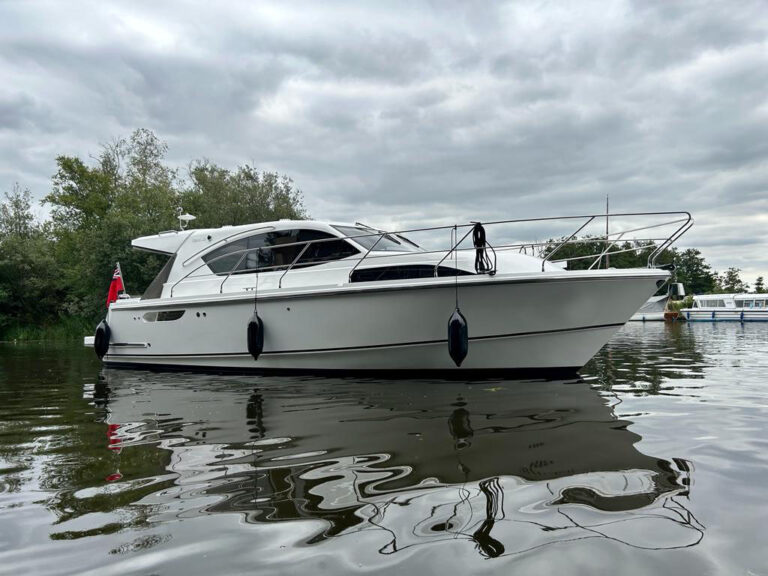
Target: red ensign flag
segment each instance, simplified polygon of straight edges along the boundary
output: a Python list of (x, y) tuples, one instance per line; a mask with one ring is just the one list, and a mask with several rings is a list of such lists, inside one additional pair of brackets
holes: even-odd
[(109, 306), (112, 302), (117, 301), (119, 292), (123, 291), (124, 289), (123, 281), (121, 275), (120, 268), (116, 267), (113, 273), (112, 281), (111, 282), (106, 303), (106, 307), (109, 308)]

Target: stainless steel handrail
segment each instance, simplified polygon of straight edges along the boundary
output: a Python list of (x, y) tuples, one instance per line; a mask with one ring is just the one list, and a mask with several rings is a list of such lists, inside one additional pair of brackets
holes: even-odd
[(559, 250), (572, 239), (582, 230), (594, 220), (597, 216), (590, 216), (587, 221), (583, 224), (567, 239), (559, 244), (542, 259), (542, 263), (541, 267), (542, 273), (545, 269), (545, 265), (552, 255)]
[[(286, 274), (295, 268), (311, 244), (377, 236), (377, 240), (357, 261), (349, 273), (349, 279), (364, 260), (385, 257), (392, 257), (392, 254), (372, 253), (381, 240), (388, 235), (400, 235), (413, 233), (468, 228), (467, 232), (457, 241), (452, 241), (451, 246), (448, 250), (422, 250), (417, 253), (421, 255), (443, 253), (443, 256), (435, 267), (435, 276), (439, 267), (451, 254), (464, 250), (475, 250), (475, 248), (460, 248), (461, 244), (471, 233), (475, 223), (418, 228), (396, 231), (385, 231), (377, 230), (368, 234), (346, 235), (342, 236), (237, 250), (223, 254), (200, 264), (180, 278), (171, 286), (170, 298), (178, 285), (201, 269), (217, 261), (237, 254), (241, 255), (237, 262), (228, 272), (220, 285), (220, 293), (223, 292), (223, 286), (235, 272), (244, 273), (283, 270), (278, 282), (278, 288), (282, 288), (282, 281)], [(665, 211), (663, 212), (643, 212), (610, 214), (611, 218), (651, 216), (683, 216), (677, 219), (593, 237), (586, 240), (574, 240), (581, 231), (598, 218), (606, 215), (600, 214), (529, 218), (491, 221), (482, 223), (485, 227), (506, 224), (511, 224), (573, 220), (586, 220), (573, 233), (563, 240), (535, 243), (528, 242), (497, 245), (498, 250), (529, 246), (554, 246), (542, 259), (542, 272), (547, 262), (556, 260), (551, 257), (569, 243), (609, 241), (609, 249), (614, 242), (618, 242), (625, 234), (682, 223), (673, 233), (663, 238), (644, 238), (639, 240), (655, 243), (646, 247), (655, 246), (648, 259), (647, 267), (653, 267), (658, 257), (693, 226), (693, 219), (688, 211)], [(263, 250), (282, 249), (293, 246), (302, 246), (301, 250), (289, 265), (271, 266), (240, 270), (238, 268), (248, 253)], [(630, 251), (626, 249), (604, 250), (594, 255), (571, 257), (556, 261), (562, 262), (596, 257), (598, 260), (606, 255)], [(491, 248), (496, 262), (496, 249)], [(413, 252), (398, 255), (413, 256)], [(246, 231), (236, 234), (240, 238)], [(614, 236), (618, 237), (614, 240), (610, 239)]]
[[(220, 294), (224, 293), (223, 292), (223, 287), (225, 283), (238, 268), (240, 264), (245, 258), (247, 253), (242, 253), (238, 261), (235, 265), (229, 272), (225, 278), (220, 285)], [(258, 252), (257, 255), (258, 258)]]
[(354, 272), (362, 261), (368, 256), (375, 247), (384, 237), (388, 233), (382, 232), (379, 237), (376, 241), (368, 250), (365, 254), (353, 267), (350, 271), (348, 277), (348, 278), (351, 283), (352, 276)]
[(283, 273), (280, 277), (278, 284), (278, 288), (282, 288), (282, 280), (287, 273), (291, 270), (296, 263), (303, 255), (309, 246), (311, 242), (307, 241), (302, 249)]
[[(171, 290), (170, 297), (173, 297), (173, 291), (179, 283), (188, 278), (202, 268), (207, 267), (211, 264), (225, 258), (240, 254), (242, 255), (241, 259), (230, 269), (224, 282), (233, 274), (237, 271), (237, 268), (245, 255), (251, 252), (261, 250), (269, 250), (277, 248), (284, 248), (294, 246), (302, 246), (314, 243), (330, 242), (342, 239), (334, 237), (314, 240), (282, 244), (275, 246), (265, 246), (235, 250), (203, 262), (188, 272), (173, 284)], [(277, 266), (260, 267), (257, 269), (262, 271), (276, 269), (282, 269), (283, 265)], [(255, 269), (246, 269), (239, 272), (248, 272)]]
[(668, 237), (666, 242), (662, 243), (649, 257), (648, 262), (648, 267), (653, 267), (657, 258), (668, 248), (690, 229), (694, 223), (692, 216), (688, 212), (684, 212), (688, 217), (686, 222), (672, 235)]
[[(606, 247), (598, 256), (589, 267), (588, 269), (591, 270), (601, 262), (603, 257), (611, 255), (610, 249), (614, 241), (608, 239), (609, 234), (606, 234)], [(616, 238), (615, 242), (619, 242), (624, 234), (620, 233)]]
[[(470, 229), (464, 234), (460, 240), (455, 241), (450, 248), (443, 257), (434, 267), (434, 277), (438, 277), (438, 273), (439, 267), (454, 251), (457, 251), (457, 247), (467, 238), (474, 228), (474, 223)], [(452, 242), (454, 242), (454, 234), (458, 237), (457, 229), (457, 225), (452, 228)]]

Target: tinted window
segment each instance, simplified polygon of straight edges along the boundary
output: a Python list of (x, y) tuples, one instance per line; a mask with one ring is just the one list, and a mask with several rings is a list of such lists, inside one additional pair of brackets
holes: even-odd
[[(296, 266), (307, 266), (340, 259), (359, 254), (358, 250), (345, 240), (337, 239), (310, 244), (301, 256)], [(319, 236), (313, 239), (317, 240), (335, 238), (335, 236), (321, 232), (316, 232)], [(302, 234), (300, 234), (301, 241), (306, 241)], [(316, 231), (301, 231), (304, 232), (314, 232)], [(303, 247), (299, 245), (299, 250)]]
[[(374, 268), (358, 269), (353, 272), (351, 282), (360, 282), (409, 279), (428, 278), (434, 277), (434, 266), (428, 265), (401, 265), (399, 266), (390, 266)], [(444, 266), (439, 266), (438, 271), (438, 277), (471, 275), (473, 273)]]
[(227, 274), (236, 266), (235, 273), (253, 272), (257, 270), (277, 270), (287, 268), (301, 252), (307, 241), (333, 239), (326, 242), (318, 242), (309, 245), (296, 265), (304, 267), (339, 259), (356, 254), (359, 251), (347, 242), (325, 232), (306, 229), (295, 229), (258, 234), (232, 242), (201, 257), (215, 274)]
[(256, 260), (257, 256), (256, 252), (250, 253), (245, 253), (242, 251), (263, 246), (266, 234), (260, 234), (231, 242), (202, 256), (202, 259), (207, 263), (209, 268), (216, 274), (228, 274), (236, 265), (238, 270), (245, 270), (250, 263), (256, 268)]
[(169, 258), (169, 259), (158, 274), (145, 291), (141, 298), (142, 300), (160, 298), (161, 296), (164, 283), (167, 281), (175, 260), (176, 256), (175, 254)]
[(385, 233), (378, 231), (356, 227), (344, 226), (333, 226), (344, 235), (353, 239), (353, 240), (367, 249), (372, 249), (378, 251), (415, 252), (421, 250), (416, 244), (400, 236)]

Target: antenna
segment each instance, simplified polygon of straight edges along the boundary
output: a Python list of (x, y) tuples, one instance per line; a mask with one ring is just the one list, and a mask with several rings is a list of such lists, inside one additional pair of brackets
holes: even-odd
[(608, 242), (610, 242), (609, 231), (609, 196), (610, 195), (606, 194), (606, 247), (607, 251), (606, 256), (606, 269), (610, 268), (610, 256), (609, 254), (610, 250)]
[(196, 217), (188, 213), (184, 213), (177, 216), (180, 224), (180, 230), (185, 230), (188, 225), (190, 221), (196, 220)]

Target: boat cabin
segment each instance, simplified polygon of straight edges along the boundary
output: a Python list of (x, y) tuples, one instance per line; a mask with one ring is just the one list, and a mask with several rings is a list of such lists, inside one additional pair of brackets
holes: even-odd
[(700, 295), (694, 296), (693, 308), (724, 309), (730, 309), (735, 307), (734, 302), (734, 294), (710, 294), (708, 295)]
[(724, 309), (768, 309), (768, 294), (711, 294), (694, 296), (693, 308)]

